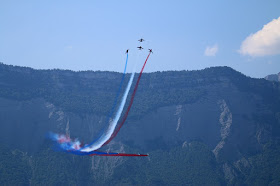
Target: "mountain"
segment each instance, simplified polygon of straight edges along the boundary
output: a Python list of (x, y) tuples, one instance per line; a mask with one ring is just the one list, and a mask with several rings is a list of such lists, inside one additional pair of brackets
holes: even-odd
[(280, 81), (280, 71), (278, 74), (274, 74), (266, 76), (265, 79), (271, 81)]
[[(50, 131), (69, 135), (73, 138), (78, 138), (87, 144), (94, 139), (107, 124), (107, 114), (113, 104), (115, 96), (122, 74), (114, 72), (89, 71), (75, 72), (67, 70), (36, 70), (29, 68), (0, 64), (0, 182), (5, 185), (15, 184), (40, 185), (172, 185), (280, 185), (280, 83), (248, 77), (228, 67), (214, 67), (196, 71), (175, 71), (144, 73), (140, 82), (133, 106), (127, 120), (117, 136), (113, 141), (102, 149), (115, 152), (138, 153), (148, 153), (149, 157), (91, 157), (70, 155), (56, 150), (50, 140), (46, 139), (46, 133)], [(126, 74), (124, 85), (127, 84), (130, 74)], [(136, 84), (135, 77), (132, 88)]]

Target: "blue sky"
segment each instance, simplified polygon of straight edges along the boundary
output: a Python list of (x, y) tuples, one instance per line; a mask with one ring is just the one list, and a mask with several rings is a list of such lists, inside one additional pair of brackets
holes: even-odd
[[(175, 0), (171, 1), (163, 0), (134, 0), (80, 1), (63, 0), (57, 1), (0, 1), (0, 61), (6, 64), (25, 66), (41, 69), (58, 68), (76, 70), (97, 70), (122, 71), (125, 63), (125, 53), (126, 48), (131, 48), (131, 55), (137, 54), (138, 39), (142, 37), (147, 40), (143, 45), (144, 49), (153, 48), (154, 53), (151, 57), (146, 67), (145, 72), (173, 70), (195, 70), (215, 66), (229, 66), (251, 77), (261, 77), (280, 72), (280, 55), (277, 49), (280, 45), (279, 31), (272, 20), (280, 18), (280, 0), (274, 0), (267, 1), (259, 0), (236, 1), (230, 0), (199, 1)], [(255, 37), (247, 38), (261, 30), (271, 22), (273, 33), (255, 35)], [(258, 41), (259, 35), (266, 37), (272, 44), (264, 49), (262, 41), (267, 40), (262, 38)], [(241, 46), (246, 39), (246, 45), (244, 51), (240, 52)], [(143, 51), (141, 55), (147, 55), (148, 51)], [(129, 62), (133, 64), (133, 56)], [(276, 52), (271, 54), (267, 50)], [(259, 49), (264, 50), (260, 53)]]

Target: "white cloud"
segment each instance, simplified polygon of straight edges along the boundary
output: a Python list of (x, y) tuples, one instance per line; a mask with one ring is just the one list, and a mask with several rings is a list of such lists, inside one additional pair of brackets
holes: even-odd
[(278, 19), (274, 19), (270, 22), (268, 24), (264, 25), (262, 29), (255, 33), (249, 36), (243, 41), (239, 51), (241, 54), (245, 55), (254, 56), (252, 57), (263, 56), (280, 54), (280, 16)]
[(205, 50), (204, 55), (207, 56), (215, 56), (218, 51), (218, 45), (217, 44), (213, 46), (207, 46), (207, 48)]

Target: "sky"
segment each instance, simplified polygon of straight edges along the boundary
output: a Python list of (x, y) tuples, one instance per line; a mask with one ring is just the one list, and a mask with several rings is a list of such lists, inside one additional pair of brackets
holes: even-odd
[[(104, 1), (88, 0), (79, 1), (75, 0), (43, 1), (32, 0), (18, 1), (12, 0), (6, 1), (0, 0), (0, 63), (31, 67), (37, 69), (68, 69), (77, 71), (84, 70), (101, 70), (122, 72), (124, 67), (126, 49), (130, 49), (129, 65), (133, 62), (139, 52), (136, 48), (139, 44), (138, 39), (142, 38), (146, 40), (143, 44), (144, 50), (140, 52), (142, 56), (148, 55), (148, 48), (152, 48), (154, 52), (151, 56), (144, 72), (175, 70), (197, 70), (217, 66), (228, 66), (248, 76), (259, 78), (280, 72), (280, 0), (226, 0), (203, 0), (137, 0), (108, 0)], [(131, 66), (128, 71), (132, 70)]]

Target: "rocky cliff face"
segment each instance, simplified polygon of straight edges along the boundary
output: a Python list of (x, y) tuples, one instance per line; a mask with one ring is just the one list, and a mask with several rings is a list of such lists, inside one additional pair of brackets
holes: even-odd
[[(227, 67), (217, 67), (200, 71), (182, 72), (165, 72), (144, 74), (142, 79), (130, 114), (126, 122), (116, 138), (102, 150), (111, 150), (119, 152), (144, 153), (150, 153), (150, 157), (136, 161), (121, 157), (92, 157), (81, 160), (76, 157), (67, 161), (74, 165), (79, 164), (78, 162), (83, 161), (91, 180), (84, 180), (83, 183), (87, 184), (93, 181), (104, 184), (111, 180), (115, 183), (142, 184), (167, 184), (161, 176), (165, 174), (167, 170), (163, 170), (158, 176), (155, 172), (150, 172), (147, 178), (141, 178), (137, 173), (132, 171), (128, 173), (140, 179), (131, 181), (125, 181), (116, 175), (120, 172), (124, 172), (133, 166), (139, 166), (139, 169), (152, 169), (171, 161), (175, 166), (174, 171), (180, 175), (181, 170), (177, 169), (185, 161), (182, 157), (190, 158), (185, 164), (196, 162), (193, 158), (203, 155), (199, 152), (204, 151), (205, 158), (209, 164), (209, 175), (213, 173), (218, 178), (212, 183), (227, 184), (245, 183), (254, 164), (254, 158), (265, 151), (269, 144), (278, 144), (280, 137), (280, 88), (279, 84), (260, 79), (253, 79), (245, 76)], [(39, 71), (27, 68), (14, 67), (2, 65), (0, 69), (0, 130), (0, 142), (7, 145), (12, 149), (18, 149), (31, 157), (41, 156), (43, 152), (42, 157), (51, 156), (49, 151), (43, 150), (52, 148), (44, 136), (50, 131), (67, 134), (88, 144), (107, 124), (106, 112), (110, 109), (114, 95), (111, 90), (118, 86), (111, 87), (110, 84), (117, 84), (120, 76), (116, 73), (104, 72)], [(40, 159), (30, 158), (33, 174), (32, 181), (36, 183), (39, 168), (45, 166)], [(26, 86), (17, 86), (17, 82), (23, 79)], [(188, 182), (171, 182), (169, 183), (190, 183)], [(33, 87), (31, 92), (26, 87)], [(193, 184), (202, 182), (192, 181)], [(152, 182), (143, 182), (147, 179)], [(194, 168), (199, 165), (193, 164)], [(77, 184), (82, 182), (73, 182)]]
[(266, 76), (265, 79), (271, 81), (280, 81), (280, 71), (278, 74), (274, 74)]

